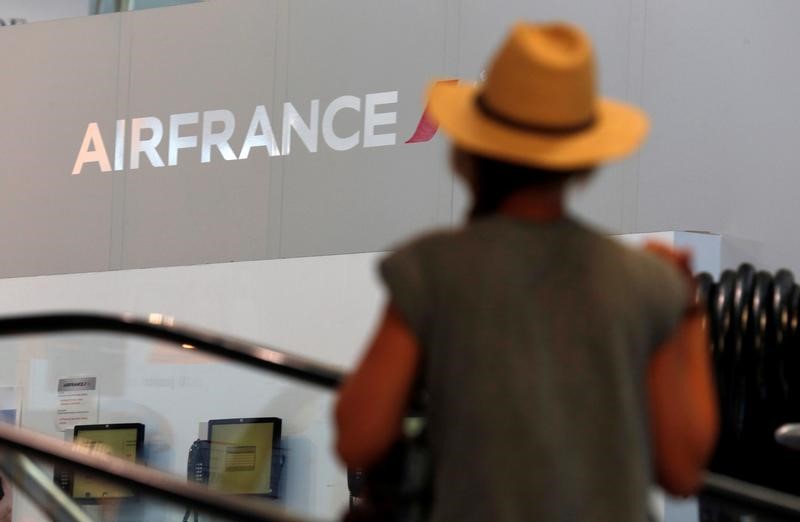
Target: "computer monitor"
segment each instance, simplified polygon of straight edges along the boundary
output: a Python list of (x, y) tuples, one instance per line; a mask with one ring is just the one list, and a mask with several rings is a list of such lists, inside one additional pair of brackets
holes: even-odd
[[(136, 423), (128, 424), (108, 424), (75, 426), (73, 444), (87, 448), (93, 452), (114, 456), (132, 462), (138, 462), (142, 456), (144, 437), (144, 425)], [(132, 491), (98, 479), (82, 473), (71, 474), (69, 488), (74, 499), (86, 501), (95, 501), (105, 499), (121, 499), (130, 498), (134, 496)]]
[(280, 466), (276, 466), (281, 433), (281, 418), (260, 418), (219, 419), (209, 421), (210, 456), (209, 461), (209, 487), (223, 493), (229, 494), (277, 497), (277, 488)]

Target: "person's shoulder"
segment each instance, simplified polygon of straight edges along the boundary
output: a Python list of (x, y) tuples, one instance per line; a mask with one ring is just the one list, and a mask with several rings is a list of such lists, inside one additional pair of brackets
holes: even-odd
[(388, 252), (378, 263), (378, 272), (388, 288), (392, 299), (396, 306), (404, 312), (407, 320), (419, 328), (421, 324), (421, 311), (430, 291), (431, 286), (438, 280), (444, 266), (442, 252), (446, 252), (448, 242), (455, 236), (459, 234), (458, 230), (439, 229), (424, 233), (402, 243)]
[(577, 220), (572, 220), (572, 228), (574, 240), (586, 244), (591, 251), (593, 256), (601, 257), (610, 263), (624, 267), (628, 265), (640, 265), (643, 258), (649, 257), (639, 248), (625, 242), (619, 237), (605, 232)]

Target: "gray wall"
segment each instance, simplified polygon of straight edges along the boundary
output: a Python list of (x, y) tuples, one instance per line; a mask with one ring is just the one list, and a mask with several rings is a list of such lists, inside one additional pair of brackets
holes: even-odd
[(36, 22), (70, 17), (85, 16), (90, 14), (89, 1), (85, 0), (0, 0), (0, 27), (16, 24)]
[[(466, 204), (465, 194), (447, 173), (446, 142), (441, 136), (426, 144), (404, 145), (419, 120), (426, 83), (437, 75), (476, 79), (509, 25), (516, 19), (568, 19), (585, 26), (597, 43), (603, 93), (643, 104), (653, 118), (653, 133), (640, 156), (608, 168), (575, 195), (574, 206), (579, 213), (612, 233), (679, 229), (712, 231), (725, 236), (724, 265), (750, 260), (767, 269), (785, 265), (800, 273), (800, 247), (792, 238), (794, 189), (800, 187), (792, 169), (793, 139), (800, 129), (794, 83), (799, 73), (790, 52), (800, 44), (800, 35), (792, 26), (800, 7), (791, 1), (605, 0), (588, 4), (580, 0), (496, 1), (463, 0), (376, 2), (365, 0), (233, 0), (5, 28), (0, 36), (0, 68), (6, 72), (0, 88), (0, 198), (0, 277), (181, 265), (382, 250), (424, 228), (458, 222)], [(397, 133), (397, 145), (335, 152), (321, 143), (315, 155), (305, 150), (295, 135), (291, 156), (273, 157), (254, 149), (248, 160), (200, 162), (198, 149), (180, 151), (180, 165), (105, 173), (89, 164), (78, 177), (70, 174), (88, 122), (98, 122), (113, 163), (115, 120), (155, 115), (167, 126), (170, 114), (226, 108), (236, 114), (236, 131), (230, 143), (238, 153), (255, 106), (264, 104), (279, 138), (283, 102), (291, 101), (306, 118), (311, 100), (319, 98), (322, 108), (341, 95), (363, 96), (384, 91), (398, 92), (397, 123), (381, 129)], [(361, 128), (364, 116), (351, 111), (337, 117), (335, 128), (342, 136)], [(166, 138), (158, 150), (166, 162)]]
[(794, 157), (800, 132), (800, 105), (796, 98), (800, 64), (792, 56), (800, 41), (795, 22), (800, 18), (800, 3), (782, 0), (752, 2), (743, 0), (694, 2), (682, 0), (677, 2), (651, 2), (647, 12), (642, 101), (654, 118), (654, 132), (641, 158), (636, 226), (645, 229), (666, 227), (712, 230), (725, 236), (724, 264), (729, 266), (745, 259), (770, 270), (784, 265), (800, 271), (800, 248), (795, 223), (800, 214), (797, 202), (800, 189), (798, 162)]

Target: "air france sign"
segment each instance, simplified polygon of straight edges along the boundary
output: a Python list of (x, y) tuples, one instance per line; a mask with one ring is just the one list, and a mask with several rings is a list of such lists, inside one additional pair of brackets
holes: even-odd
[[(230, 110), (221, 109), (174, 114), (164, 121), (154, 116), (117, 120), (113, 136), (113, 149), (109, 150), (108, 129), (102, 130), (97, 122), (88, 123), (72, 172), (73, 176), (81, 174), (88, 165), (96, 165), (101, 172), (136, 170), (146, 163), (154, 167), (177, 166), (181, 158), (190, 153), (199, 158), (201, 163), (208, 163), (219, 158), (228, 161), (247, 160), (254, 150), (264, 149), (269, 156), (289, 156), (300, 142), (309, 153), (316, 153), (321, 146), (337, 151), (347, 151), (360, 146), (365, 148), (391, 146), (397, 143), (396, 133), (390, 127), (397, 123), (398, 91), (371, 93), (361, 97), (349, 95), (338, 97), (323, 108), (317, 98), (301, 111), (289, 102), (284, 103), (280, 120), (270, 116), (264, 105), (258, 105), (247, 118), (249, 123), (242, 146), (236, 151), (231, 142), (237, 127), (237, 116)], [(363, 126), (345, 135), (334, 131), (334, 121), (344, 110), (363, 114)], [(415, 143), (430, 140), (437, 130), (424, 113), (416, 132), (406, 143)], [(166, 141), (166, 157), (162, 156), (158, 148)]]

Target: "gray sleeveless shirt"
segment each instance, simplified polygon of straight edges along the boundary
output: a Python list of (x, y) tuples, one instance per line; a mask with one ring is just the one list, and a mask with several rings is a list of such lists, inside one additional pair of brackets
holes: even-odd
[(688, 301), (688, 289), (677, 270), (653, 255), (629, 249), (570, 219), (541, 225), (496, 214), (455, 231), (430, 234), (401, 248), (381, 262), (381, 273), (394, 304), (410, 324), (423, 352), (425, 382), (430, 396), (430, 439), (435, 468), (434, 522), (552, 522), (641, 522), (646, 519), (647, 490), (652, 478), (646, 399), (646, 367), (652, 352), (675, 330)]

